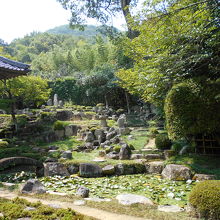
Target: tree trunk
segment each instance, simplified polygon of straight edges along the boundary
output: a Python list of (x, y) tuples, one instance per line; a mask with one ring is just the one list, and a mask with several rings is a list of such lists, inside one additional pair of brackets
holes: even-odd
[(130, 110), (129, 100), (129, 96), (126, 90), (125, 93), (126, 100), (127, 108), (127, 112), (129, 115), (131, 111)]
[(121, 6), (123, 14), (125, 18), (126, 23), (128, 28), (128, 37), (131, 39), (135, 38), (137, 35), (138, 37), (138, 35), (137, 31), (132, 30), (129, 19), (132, 17), (131, 14), (129, 7), (130, 5), (131, 0), (121, 0)]

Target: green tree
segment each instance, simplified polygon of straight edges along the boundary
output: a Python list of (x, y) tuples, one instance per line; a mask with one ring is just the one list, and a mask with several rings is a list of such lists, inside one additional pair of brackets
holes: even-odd
[(121, 13), (124, 17), (128, 27), (129, 32), (131, 33), (130, 18), (132, 17), (130, 9), (132, 6), (136, 6), (138, 0), (86, 0), (82, 1), (66, 0), (56, 0), (61, 3), (64, 8), (69, 10), (71, 11), (71, 15), (70, 24), (72, 27), (79, 27), (83, 28), (83, 26), (85, 23), (85, 17), (90, 18), (94, 18), (101, 22), (102, 24), (106, 24), (108, 21), (112, 19), (112, 16), (114, 16), (119, 13)]
[(127, 39), (126, 43), (127, 45), (127, 55), (133, 59), (135, 63), (133, 68), (127, 70), (123, 69), (119, 71), (118, 76), (121, 80), (120, 84), (131, 92), (138, 94), (146, 101), (152, 102), (157, 105), (163, 106), (165, 96), (172, 87), (172, 85), (182, 81), (188, 78), (200, 78), (205, 81), (212, 80), (216, 80), (219, 76), (220, 64), (219, 47), (220, 49), (219, 8), (219, 3), (213, 0), (202, 1), (198, 0), (162, 1), (148, 1), (147, 9), (138, 22), (141, 24), (134, 27), (141, 34), (133, 40)]

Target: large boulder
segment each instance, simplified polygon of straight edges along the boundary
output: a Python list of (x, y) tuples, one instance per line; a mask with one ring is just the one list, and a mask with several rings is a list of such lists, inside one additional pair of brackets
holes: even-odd
[(164, 168), (164, 162), (162, 161), (152, 161), (154, 162), (150, 162), (145, 165), (146, 169), (146, 172), (150, 174), (161, 174)]
[(84, 198), (88, 198), (89, 196), (89, 189), (83, 186), (80, 186), (77, 190), (76, 195), (81, 197)]
[(73, 116), (73, 115), (72, 111), (68, 110), (59, 110), (61, 111), (57, 111), (56, 117), (57, 119), (62, 121), (66, 121), (70, 120)]
[(216, 180), (217, 179), (215, 175), (207, 174), (195, 174), (192, 179), (195, 180), (203, 181), (206, 180)]
[(68, 165), (67, 169), (70, 174), (72, 175), (73, 174), (77, 174), (79, 171), (79, 164), (71, 164), (69, 165)]
[(153, 206), (154, 204), (150, 199), (144, 196), (132, 194), (121, 194), (116, 197), (116, 198), (120, 204), (124, 205), (141, 204)]
[(102, 176), (102, 170), (98, 165), (90, 163), (81, 163), (79, 168), (79, 172), (81, 177), (98, 177)]
[(78, 127), (77, 125), (69, 124), (71, 125), (67, 125), (65, 128), (65, 136), (67, 137), (72, 136), (76, 136), (77, 135)]
[(191, 174), (192, 176), (191, 170), (187, 167), (182, 165), (170, 164), (169, 165), (165, 165), (167, 166), (163, 169), (162, 174), (163, 178), (166, 178), (172, 180), (186, 180), (191, 179)]
[(121, 160), (125, 160), (130, 159), (131, 155), (131, 151), (130, 147), (126, 144), (124, 144), (121, 148), (119, 154), (119, 159)]
[(92, 142), (96, 139), (95, 138), (92, 132), (87, 132), (85, 137), (84, 140), (86, 142)]
[(114, 175), (115, 173), (115, 167), (112, 165), (108, 165), (102, 168), (103, 175)]
[(44, 186), (39, 180), (35, 179), (30, 179), (22, 185), (20, 190), (22, 194), (23, 193), (30, 193), (39, 194), (46, 193), (46, 190)]
[(64, 176), (68, 176), (70, 175), (65, 165), (60, 163), (52, 162), (48, 162), (50, 163), (46, 163), (44, 167), (44, 175), (47, 176), (52, 176), (57, 175)]
[(55, 131), (55, 135), (58, 141), (59, 140), (60, 140), (64, 138), (65, 136), (65, 131), (63, 130), (55, 130), (54, 133)]
[(69, 149), (68, 151), (64, 151), (61, 156), (63, 157), (61, 158), (68, 159), (72, 159), (72, 153)]

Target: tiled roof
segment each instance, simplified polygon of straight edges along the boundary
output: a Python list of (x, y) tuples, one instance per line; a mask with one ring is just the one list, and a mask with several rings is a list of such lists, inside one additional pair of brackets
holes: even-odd
[(30, 66), (26, 64), (24, 64), (20, 62), (14, 61), (1, 56), (0, 57), (0, 68), (3, 68), (8, 70), (21, 71), (30, 71), (29, 68)]
[(32, 70), (29, 69), (30, 67), (31, 66), (20, 62), (14, 61), (1, 56), (0, 57), (0, 80), (4, 79), (8, 79), (16, 77), (23, 75), (25, 75)]

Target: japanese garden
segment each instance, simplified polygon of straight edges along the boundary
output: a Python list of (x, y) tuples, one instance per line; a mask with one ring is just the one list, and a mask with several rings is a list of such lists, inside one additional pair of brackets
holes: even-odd
[[(147, 0), (143, 1), (133, 0), (57, 0), (62, 7), (71, 13), (70, 24), (55, 27), (43, 32), (33, 32), (8, 44), (0, 38), (0, 220), (70, 220), (74, 219), (139, 220), (143, 219), (162, 220), (220, 219), (220, 2), (216, 0)], [(125, 19), (126, 31), (121, 31), (111, 25), (111, 19), (118, 14)], [(100, 22), (101, 26), (85, 25), (86, 18), (93, 18)]]

